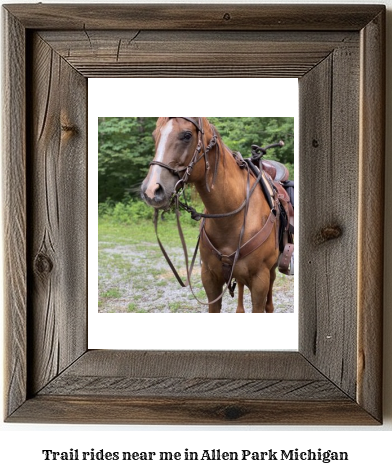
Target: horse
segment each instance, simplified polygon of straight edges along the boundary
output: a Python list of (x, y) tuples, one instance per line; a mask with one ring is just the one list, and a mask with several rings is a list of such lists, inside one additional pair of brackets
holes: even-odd
[(155, 158), (151, 161), (148, 173), (141, 186), (141, 196), (146, 203), (158, 210), (167, 210), (172, 205), (174, 196), (188, 183), (193, 183), (205, 207), (200, 232), (201, 279), (208, 299), (209, 313), (220, 313), (225, 285), (232, 291), (232, 281), (236, 280), (238, 287), (238, 300), (236, 312), (245, 313), (243, 300), (244, 286), (248, 287), (251, 293), (252, 309), (253, 313), (274, 312), (273, 289), (279, 255), (279, 216), (278, 199), (272, 190), (271, 195), (272, 208), (259, 184), (260, 178), (253, 174), (239, 153), (233, 152), (224, 144), (220, 135), (214, 126), (204, 117), (159, 117), (153, 135), (155, 142)]

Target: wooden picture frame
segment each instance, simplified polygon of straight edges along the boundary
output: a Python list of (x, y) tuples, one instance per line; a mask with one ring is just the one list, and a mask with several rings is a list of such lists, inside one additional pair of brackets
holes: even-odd
[[(11, 422), (79, 423), (218, 424), (301, 424), (365, 425), (382, 423), (383, 195), (385, 88), (385, 6), (373, 5), (93, 5), (4, 5), (4, 115), (3, 178), (4, 187), (6, 362), (5, 375), (5, 420)], [(87, 350), (87, 77), (299, 77), (300, 98), (300, 205), (299, 306), (300, 339), (298, 352), (203, 352), (121, 351)], [(213, 91), (203, 91), (204, 100), (213, 100)]]

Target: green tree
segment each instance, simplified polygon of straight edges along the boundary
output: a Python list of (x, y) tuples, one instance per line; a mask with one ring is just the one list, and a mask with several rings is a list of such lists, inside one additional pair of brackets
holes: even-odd
[(151, 135), (155, 127), (156, 118), (148, 117), (112, 117), (110, 118), (99, 118), (98, 133), (98, 159), (99, 203), (106, 200), (121, 201), (130, 193), (134, 192), (147, 173), (150, 161), (154, 158), (154, 145)]
[(286, 145), (281, 148), (271, 149), (265, 157), (285, 163), (294, 163), (294, 117), (223, 117), (212, 117), (208, 119), (216, 126), (226, 145), (234, 151), (239, 151), (245, 159), (251, 155), (251, 145), (265, 146), (283, 140)]
[[(137, 195), (141, 183), (148, 171), (149, 163), (154, 157), (154, 143), (152, 137), (152, 133), (155, 128), (157, 117), (101, 117), (98, 123), (98, 137), (99, 145), (98, 160), (99, 202), (103, 203), (108, 200), (120, 202), (131, 195)], [(251, 155), (251, 148), (253, 144), (263, 146), (283, 140), (286, 145), (282, 148), (277, 148), (269, 151), (267, 157), (287, 164), (292, 169), (294, 154), (294, 119), (289, 117), (209, 117), (210, 121), (217, 129), (226, 145), (234, 151), (239, 151), (245, 159)]]

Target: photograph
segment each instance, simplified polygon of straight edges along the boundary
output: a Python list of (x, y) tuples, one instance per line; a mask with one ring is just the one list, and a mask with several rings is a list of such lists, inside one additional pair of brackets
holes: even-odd
[(246, 313), (294, 313), (294, 117), (98, 117), (98, 238), (99, 280), (98, 311), (102, 313)]

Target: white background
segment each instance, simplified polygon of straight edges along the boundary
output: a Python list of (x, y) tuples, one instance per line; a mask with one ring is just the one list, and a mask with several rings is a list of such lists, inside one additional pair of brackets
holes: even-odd
[[(89, 318), (88, 345), (90, 349), (98, 348), (102, 349), (231, 350), (296, 350), (298, 346), (298, 314), (241, 315), (241, 325), (236, 314), (209, 315), (205, 314), (109, 314), (97, 313), (98, 305), (97, 231), (98, 117), (155, 116), (252, 116), (257, 115), (271, 117), (294, 117), (297, 138), (298, 115), (298, 79), (241, 79), (191, 78), (187, 79), (90, 79), (88, 88), (89, 98), (89, 146)], [(196, 90), (213, 91), (214, 100), (200, 100), (199, 94), (188, 94)], [(193, 248), (195, 242), (188, 242), (189, 247)], [(295, 307), (298, 300), (296, 290)], [(299, 169), (296, 162), (296, 174)], [(187, 287), (184, 292), (191, 291)]]
[[(384, 400), (384, 427), (292, 427), (288, 426), (272, 427), (198, 427), (182, 426), (178, 427), (58, 425), (0, 424), (0, 464), (2, 471), (49, 473), (57, 472), (94, 473), (111, 471), (120, 473), (156, 471), (172, 473), (195, 472), (222, 472), (230, 473), (247, 472), (251, 473), (270, 472), (288, 468), (292, 473), (329, 472), (336, 474), (359, 471), (390, 472), (390, 448), (392, 441), (392, 330), (391, 314), (392, 300), (392, 247), (388, 238), (386, 242), (385, 269), (385, 287)], [(150, 450), (155, 451), (169, 450), (173, 451), (213, 449), (232, 450), (248, 449), (258, 451), (266, 450), (293, 449), (297, 447), (303, 449), (329, 449), (349, 452), (350, 459), (348, 463), (291, 462), (287, 464), (254, 462), (210, 462), (186, 463), (182, 461), (148, 464), (140, 462), (116, 463), (97, 461), (86, 464), (82, 462), (55, 462), (44, 461), (40, 450), (47, 449), (62, 451), (72, 448), (81, 450), (102, 449), (116, 451)], [(391, 83), (392, 62), (390, 57), (392, 40), (392, 0), (384, 0), (388, 7), (387, 42), (387, 158), (392, 155), (391, 114), (392, 110)], [(392, 229), (392, 171), (390, 162), (386, 161), (386, 237), (390, 236)], [(328, 3), (360, 3), (354, 2), (334, 0)], [(382, 3), (378, 1), (367, 0), (366, 3)], [(14, 0), (13, 3), (27, 3)], [(288, 0), (283, 3), (297, 3)]]

